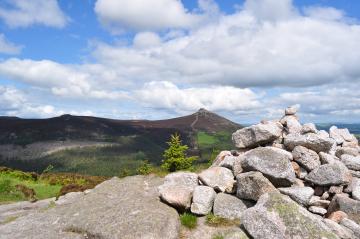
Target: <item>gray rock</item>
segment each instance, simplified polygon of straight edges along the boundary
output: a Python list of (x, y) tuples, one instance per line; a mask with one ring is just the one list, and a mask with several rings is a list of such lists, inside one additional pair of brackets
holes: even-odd
[(347, 228), (343, 226), (342, 226), (335, 222), (329, 219), (324, 219), (324, 222), (332, 231), (334, 233), (339, 237), (342, 239), (356, 239), (356, 238), (353, 232)]
[(328, 132), (324, 130), (320, 130), (316, 133), (321, 137), (325, 138), (329, 138), (330, 136)]
[(335, 194), (342, 194), (344, 186), (331, 186), (328, 191), (330, 192), (328, 193)]
[(250, 208), (246, 210), (241, 218), (244, 227), (249, 234), (255, 239), (286, 239), (293, 238), (330, 239), (338, 239), (338, 237), (323, 223), (321, 218), (311, 213), (293, 201), (287, 196), (274, 192), (265, 194), (261, 197), (255, 207)]
[(234, 231), (232, 232), (227, 233), (224, 235), (224, 239), (249, 239), (247, 235), (242, 231)]
[(220, 166), (220, 164), (224, 159), (227, 156), (232, 156), (232, 155), (231, 151), (221, 151), (217, 156), (214, 161), (212, 165), (212, 167)]
[(351, 155), (343, 154), (341, 157), (341, 161), (344, 163), (347, 168), (351, 170), (360, 171), (360, 156), (356, 156), (356, 157)]
[(176, 208), (180, 210), (189, 209), (191, 205), (191, 201), (194, 188), (198, 185), (198, 175), (194, 173), (184, 172), (178, 172), (169, 174), (165, 177), (164, 184), (158, 187), (159, 192), (161, 200)]
[(335, 126), (333, 126), (329, 129), (330, 137), (334, 139), (338, 145), (344, 145), (344, 143), (350, 143), (350, 145), (354, 144), (355, 148), (358, 144), (358, 141), (355, 136), (350, 133), (348, 129), (339, 129)]
[(323, 199), (319, 198), (321, 197), (316, 196), (312, 196), (309, 202), (309, 206), (314, 206), (326, 208), (330, 205), (330, 201)]
[(297, 108), (294, 106), (289, 106), (291, 107), (287, 107), (285, 110), (285, 115), (295, 115), (297, 112)]
[(307, 171), (311, 171), (320, 166), (321, 164), (319, 157), (319, 155), (314, 151), (306, 148), (302, 146), (297, 146), (293, 149), (292, 153), (294, 161), (296, 161), (300, 166), (304, 167)]
[(356, 148), (346, 147), (337, 147), (336, 151), (336, 155), (338, 158), (342, 158), (340, 157), (344, 154), (355, 156), (356, 156), (360, 155), (359, 152), (360, 151)]
[(242, 165), (243, 171), (258, 171), (262, 173), (271, 181), (274, 186), (279, 187), (284, 187), (291, 186), (295, 181), (296, 176), (291, 164), (292, 157), (291, 153), (284, 150), (272, 147), (260, 147), (249, 151), (243, 155)]
[(207, 186), (214, 188), (216, 191), (232, 193), (234, 184), (235, 183), (234, 176), (231, 170), (228, 169), (223, 167), (213, 167), (203, 171), (199, 174), (199, 178), (202, 183)]
[(326, 214), (327, 212), (327, 210), (321, 207), (314, 206), (310, 206), (308, 209), (309, 211), (315, 214), (321, 215), (322, 216)]
[(262, 195), (269, 192), (276, 191), (276, 189), (267, 178), (266, 178), (259, 172), (247, 172), (249, 173), (244, 173), (237, 175), (237, 194), (236, 192), (237, 197), (241, 199), (252, 200), (257, 201), (260, 197)]
[(296, 116), (292, 115), (285, 115), (280, 121), (285, 127), (286, 132), (290, 134), (300, 134), (302, 127), (298, 120)]
[(313, 183), (316, 185), (326, 186), (337, 185), (346, 185), (350, 183), (352, 178), (352, 177), (349, 171), (343, 163), (339, 162), (334, 162), (336, 163), (322, 165), (309, 173), (305, 178), (306, 181)]
[(279, 191), (283, 194), (287, 195), (296, 202), (305, 206), (309, 205), (310, 200), (311, 198), (314, 194), (314, 190), (310, 187), (290, 187), (288, 188), (278, 188)]
[(360, 201), (360, 179), (357, 178), (353, 178), (351, 188), (352, 198), (356, 200)]
[(360, 171), (349, 170), (352, 176), (355, 177), (360, 178)]
[(353, 177), (351, 182), (350, 183), (344, 190), (345, 193), (352, 193), (353, 190), (356, 186), (357, 188), (358, 183), (360, 186), (360, 179), (355, 177)]
[(217, 194), (214, 202), (214, 206), (213, 211), (214, 215), (224, 218), (231, 219), (231, 220), (236, 219), (240, 219), (240, 218), (242, 214), (247, 208), (246, 204), (240, 199), (232, 195), (227, 194), (223, 193), (218, 193), (220, 194)]
[(324, 164), (331, 164), (335, 162), (340, 160), (340, 159), (333, 155), (332, 155), (322, 152), (319, 153), (321, 163)]
[(232, 156), (225, 156), (223, 160), (220, 162), (218, 166), (228, 168), (228, 169), (233, 170), (233, 169), (235, 162), (239, 160), (240, 156), (234, 156), (230, 155)]
[(360, 201), (355, 200), (348, 197), (344, 195), (339, 195), (339, 194), (334, 196), (328, 208), (328, 211), (329, 215), (333, 212), (338, 211), (342, 211), (346, 213), (350, 219), (354, 220), (355, 222), (360, 223)]
[(284, 140), (284, 144), (289, 150), (293, 150), (296, 146), (303, 146), (314, 151), (318, 153), (321, 152), (325, 152), (327, 153), (331, 151), (335, 142), (333, 139), (324, 137), (319, 134), (309, 133), (304, 135), (292, 134), (287, 135)]
[(280, 123), (273, 122), (272, 120), (268, 122), (262, 123), (241, 129), (232, 134), (232, 139), (234, 143), (237, 148), (249, 148), (264, 144), (269, 143), (279, 138), (282, 134), (282, 127)]
[(176, 173), (171, 173), (166, 176), (165, 179), (164, 183), (160, 188), (163, 186), (176, 185), (188, 186), (193, 188), (197, 186), (198, 184), (198, 176), (196, 173), (186, 172), (174, 172)]
[(303, 125), (301, 130), (301, 134), (313, 133), (317, 133), (318, 132), (316, 128), (315, 124), (312, 123), (308, 123)]
[(157, 186), (163, 183), (163, 179), (152, 176), (135, 176), (122, 179), (114, 178), (104, 182), (91, 191), (91, 192), (70, 204), (60, 205), (44, 210), (38, 210), (4, 225), (0, 225), (1, 239), (20, 239), (27, 238), (50, 239), (111, 238), (134, 239), (132, 238), (148, 239), (152, 238), (175, 239), (179, 237), (180, 222), (176, 210), (160, 202), (158, 198)]
[(191, 212), (198, 215), (205, 215), (211, 212), (213, 206), (214, 200), (216, 196), (216, 192), (211, 187), (205, 186), (198, 186), (194, 189), (193, 196), (191, 207)]
[(341, 220), (340, 225), (341, 225), (347, 228), (352, 231), (355, 236), (355, 238), (360, 238), (360, 225), (355, 222), (354, 221), (347, 218), (345, 218)]

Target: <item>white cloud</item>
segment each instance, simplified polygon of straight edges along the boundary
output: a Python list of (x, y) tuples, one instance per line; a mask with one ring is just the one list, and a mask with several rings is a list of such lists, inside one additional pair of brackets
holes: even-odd
[(23, 0), (6, 0), (8, 8), (4, 7), (0, 8), (0, 18), (2, 18), (8, 26), (12, 28), (25, 27), (36, 24), (43, 25), (50, 27), (62, 28), (66, 25), (69, 19), (62, 11), (59, 6), (57, 0), (33, 0), (29, 1)]
[(151, 47), (158, 46), (161, 44), (161, 40), (158, 34), (151, 32), (141, 32), (137, 34), (136, 34), (133, 41), (133, 44), (135, 48), (147, 48)]
[(164, 81), (161, 82), (152, 82), (145, 84), (143, 88), (135, 92), (135, 96), (141, 103), (151, 107), (156, 108), (178, 111), (185, 111), (189, 112), (204, 108), (215, 111), (220, 110), (231, 111), (252, 109), (260, 106), (258, 100), (259, 96), (249, 89), (243, 89), (226, 86), (218, 86), (202, 88), (187, 88), (181, 89), (172, 83)]
[(257, 18), (261, 20), (271, 21), (282, 20), (288, 19), (296, 15), (296, 11), (293, 6), (292, 1), (293, 0), (246, 0), (244, 4), (244, 10), (247, 11), (251, 14)]
[(49, 60), (35, 61), (26, 59), (22, 60), (15, 58), (11, 58), (0, 63), (0, 74), (8, 78), (30, 84), (31, 85), (49, 89), (55, 95), (73, 98), (83, 98), (114, 99), (119, 99), (128, 97), (126, 92), (103, 88), (108, 85), (101, 85), (100, 80), (103, 79), (105, 84), (108, 78), (113, 79), (111, 72), (104, 72), (104, 68), (100, 66), (92, 65), (75, 66), (69, 65), (63, 65)]
[(157, 30), (173, 28), (185, 28), (189, 27), (198, 20), (196, 15), (189, 13), (180, 0), (130, 0), (132, 1), (124, 0), (97, 0), (95, 6), (95, 11), (102, 23), (111, 29), (115, 30), (122, 29), (149, 30)]
[(346, 14), (342, 11), (338, 9), (331, 7), (326, 7), (313, 6), (309, 7), (306, 7), (304, 10), (305, 14), (310, 17), (313, 18), (323, 20), (330, 20), (328, 21), (335, 20), (340, 20), (344, 19), (345, 15)]
[(0, 34), (0, 53), (6, 54), (15, 55), (20, 53), (23, 47), (10, 42), (6, 39), (4, 34)]

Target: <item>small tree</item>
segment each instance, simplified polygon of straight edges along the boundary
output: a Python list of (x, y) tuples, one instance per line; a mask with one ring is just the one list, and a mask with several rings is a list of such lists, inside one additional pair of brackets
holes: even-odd
[(162, 164), (161, 167), (171, 172), (178, 171), (176, 170), (190, 169), (192, 166), (193, 161), (196, 160), (196, 157), (186, 157), (186, 153), (185, 153), (188, 148), (188, 146), (186, 145), (182, 145), (182, 144), (179, 133), (174, 133), (176, 134), (171, 135), (170, 141), (168, 142), (169, 148), (165, 150), (163, 155), (164, 159)]
[(137, 173), (141, 175), (146, 175), (150, 174), (153, 170), (153, 169), (152, 165), (147, 161), (149, 160), (147, 160), (143, 162), (141, 166), (137, 169)]

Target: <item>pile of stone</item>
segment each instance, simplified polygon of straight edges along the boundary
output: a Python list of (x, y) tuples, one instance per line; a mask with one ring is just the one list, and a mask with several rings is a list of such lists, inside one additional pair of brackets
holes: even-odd
[(285, 110), (285, 115), (280, 120), (264, 121), (256, 125), (240, 129), (233, 134), (233, 141), (237, 150), (221, 152), (210, 168), (198, 174), (187, 172), (178, 172), (167, 175), (164, 184), (159, 187), (160, 198), (164, 202), (180, 211), (189, 211), (200, 216), (211, 213), (224, 218), (241, 220), (241, 226), (250, 238), (278, 238), (360, 238), (360, 149), (358, 141), (347, 129), (339, 129), (335, 126), (331, 127), (329, 131), (319, 130), (312, 123), (301, 125), (296, 115), (297, 111), (294, 107), (290, 107)]

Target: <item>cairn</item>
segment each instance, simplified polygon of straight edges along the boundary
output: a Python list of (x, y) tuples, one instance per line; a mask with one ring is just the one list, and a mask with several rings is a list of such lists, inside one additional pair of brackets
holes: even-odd
[(251, 237), (256, 239), (289, 238), (332, 238), (360, 238), (360, 149), (358, 141), (347, 129), (342, 129), (332, 126), (329, 131), (318, 130), (314, 124), (310, 123), (302, 125), (296, 115), (297, 111), (295, 107), (290, 107), (285, 110), (285, 115), (279, 120), (263, 121), (256, 125), (240, 129), (231, 135), (237, 150), (223, 151), (219, 154), (211, 167), (198, 174), (187, 172), (178, 172), (167, 175), (164, 184), (159, 187), (159, 192), (161, 200), (179, 211), (190, 211), (194, 214), (201, 216), (211, 213), (227, 219), (240, 219), (242, 229)]

